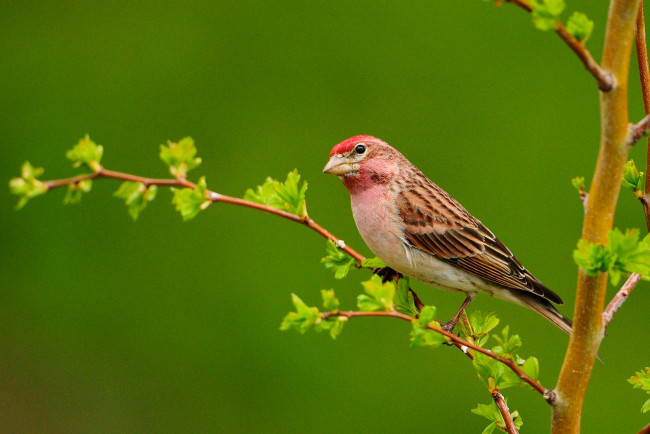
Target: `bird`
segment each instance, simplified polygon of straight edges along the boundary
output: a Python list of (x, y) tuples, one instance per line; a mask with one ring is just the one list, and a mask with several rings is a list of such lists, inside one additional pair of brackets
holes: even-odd
[(570, 335), (572, 327), (572, 321), (560, 313), (554, 306), (563, 304), (562, 299), (533, 276), (492, 232), (446, 192), (429, 179), (397, 150), (382, 140), (369, 135), (356, 135), (334, 146), (323, 172), (338, 176), (350, 194), (352, 212), (358, 231), (372, 252), (393, 270), (437, 288), (465, 293), (465, 299), (461, 307), (450, 321), (441, 325), (445, 330), (452, 331), (461, 315), (478, 293), (484, 293), (531, 309)]

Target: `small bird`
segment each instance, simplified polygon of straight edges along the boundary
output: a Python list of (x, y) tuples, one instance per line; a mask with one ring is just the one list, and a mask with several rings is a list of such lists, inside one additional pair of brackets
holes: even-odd
[(466, 297), (460, 309), (450, 321), (443, 326), (447, 331), (452, 331), (462, 313), (479, 291), (532, 309), (570, 335), (572, 322), (560, 313), (551, 303), (562, 304), (562, 299), (533, 276), (495, 235), (446, 192), (430, 180), (398, 151), (380, 139), (366, 135), (358, 135), (341, 142), (332, 149), (329, 161), (322, 172), (339, 176), (350, 195), (352, 211), (358, 230), (370, 249), (392, 269), (437, 288), (465, 293)]

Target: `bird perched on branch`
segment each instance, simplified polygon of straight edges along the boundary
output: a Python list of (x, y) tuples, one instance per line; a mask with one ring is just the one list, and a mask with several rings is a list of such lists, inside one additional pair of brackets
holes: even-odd
[(330, 159), (322, 172), (339, 176), (350, 195), (353, 214), (358, 230), (370, 249), (392, 269), (440, 289), (464, 292), (466, 297), (459, 311), (443, 328), (451, 331), (463, 312), (479, 291), (532, 309), (570, 335), (572, 323), (551, 304), (563, 304), (561, 298), (545, 286), (527, 270), (497, 237), (447, 193), (430, 180), (398, 151), (383, 141), (372, 136), (360, 135), (348, 139), (335, 146), (330, 153)]

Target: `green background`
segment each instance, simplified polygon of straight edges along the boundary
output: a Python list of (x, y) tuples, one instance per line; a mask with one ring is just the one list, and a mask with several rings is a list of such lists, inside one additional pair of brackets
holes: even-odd
[[(332, 146), (355, 134), (371, 134), (387, 140), (490, 227), (544, 283), (565, 298), (564, 314), (573, 311), (576, 268), (570, 255), (580, 234), (582, 210), (569, 179), (593, 174), (599, 135), (598, 94), (594, 80), (556, 35), (535, 30), (525, 12), (509, 5), (498, 8), (482, 1), (426, 1), (400, 2), (372, 1), (186, 2), (3, 2), (0, 6), (0, 100), (2, 104), (0, 173), (5, 182), (17, 174), (24, 159), (46, 168), (44, 180), (75, 174), (64, 154), (84, 133), (106, 147), (103, 162), (110, 169), (158, 177), (168, 174), (157, 156), (159, 143), (192, 135), (204, 164), (191, 173), (193, 180), (204, 173), (211, 189), (237, 197), (269, 176), (282, 178), (295, 167), (309, 181), (308, 208), (313, 218), (363, 254), (370, 255), (352, 220), (347, 192), (335, 177), (320, 174)], [(336, 342), (325, 335), (279, 332), (280, 319), (291, 309), (289, 293), (296, 292), (309, 304), (319, 303), (319, 289), (334, 287), (345, 306), (352, 307), (367, 271), (356, 272), (339, 282), (318, 262), (324, 253), (324, 240), (304, 227), (257, 211), (219, 204), (185, 224), (170, 205), (171, 194), (163, 189), (135, 224), (113, 194), (119, 183), (104, 179), (76, 206), (62, 206), (63, 191), (54, 191), (16, 212), (7, 188), (0, 189), (3, 249), (0, 275), (0, 432), (385, 432), (413, 430), (435, 432), (480, 432), (487, 422), (468, 410), (491, 399), (466, 358), (453, 348), (409, 350), (409, 325), (388, 319), (352, 320)], [(635, 432), (650, 421), (639, 409), (647, 396), (632, 389), (625, 379), (650, 362), (647, 340), (649, 290), (643, 281), (617, 316), (599, 352), (606, 363), (596, 363), (583, 413), (583, 432)], [(537, 315), (507, 303), (480, 295), (473, 307), (495, 312), (524, 339), (522, 354), (540, 358), (542, 383), (554, 387), (568, 338)], [(548, 432), (551, 411), (537, 394), (518, 388), (505, 391), (512, 408), (524, 415), (524, 433)], [(597, 24), (588, 48), (600, 59), (607, 4), (572, 0), (565, 16), (577, 9), (587, 13)], [(463, 297), (416, 284), (419, 294), (446, 319), (459, 305)], [(644, 227), (642, 209), (630, 194), (623, 194), (616, 219), (618, 227)], [(631, 74), (631, 120), (643, 116), (636, 71)], [(644, 145), (638, 145), (631, 154), (643, 165)]]

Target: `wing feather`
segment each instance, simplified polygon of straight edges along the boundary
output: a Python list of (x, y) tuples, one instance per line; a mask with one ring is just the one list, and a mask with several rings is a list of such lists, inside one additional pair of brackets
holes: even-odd
[(510, 289), (525, 291), (532, 293), (557, 304), (562, 304), (561, 298), (545, 286), (529, 272), (522, 265), (507, 247), (488, 229), (443, 190), (425, 177), (417, 169), (412, 168), (417, 172), (407, 178), (415, 181), (400, 185), (402, 191), (408, 194), (398, 194), (396, 205), (402, 219), (406, 226), (404, 236), (411, 246), (476, 275), (491, 283)]

